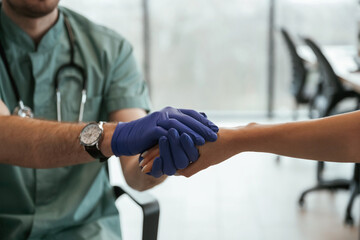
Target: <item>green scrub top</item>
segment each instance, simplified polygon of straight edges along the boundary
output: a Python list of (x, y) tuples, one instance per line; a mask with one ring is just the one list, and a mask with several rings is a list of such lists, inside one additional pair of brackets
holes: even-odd
[[(87, 98), (83, 122), (107, 120), (110, 112), (126, 108), (141, 108), (149, 111), (148, 91), (133, 57), (131, 45), (123, 38), (109, 29), (96, 25), (77, 13), (59, 6), (59, 19), (36, 46), (30, 37), (8, 18), (1, 9), (0, 14), (0, 39), (3, 45), (22, 100), (25, 104), (33, 109), (35, 118), (56, 120), (56, 102), (54, 76), (57, 69), (70, 61), (70, 48), (64, 23), (64, 13), (68, 17), (76, 39), (75, 54), (75, 62), (84, 67), (87, 77)], [(95, 160), (91, 163), (52, 169), (36, 169), (0, 164), (0, 239), (121, 239), (119, 216), (104, 165)], [(78, 72), (68, 69), (61, 74), (59, 87), (62, 97), (62, 120), (76, 122), (79, 114), (82, 85), (82, 80)], [(12, 112), (17, 105), (16, 99), (2, 60), (0, 66), (0, 98)]]

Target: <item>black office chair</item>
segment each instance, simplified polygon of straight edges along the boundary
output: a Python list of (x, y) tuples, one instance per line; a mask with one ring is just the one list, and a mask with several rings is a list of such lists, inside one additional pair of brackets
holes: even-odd
[[(316, 94), (310, 103), (310, 118), (324, 117), (341, 113), (345, 113), (337, 110), (337, 105), (347, 99), (355, 98), (357, 101), (357, 105), (353, 110), (359, 109), (360, 95), (354, 91), (345, 89), (341, 81), (334, 71), (330, 64), (325, 57), (318, 46), (310, 39), (306, 38), (304, 41), (312, 50), (317, 58), (320, 76), (318, 87)], [(303, 192), (300, 197), (299, 204), (303, 206), (306, 194), (313, 191), (322, 190), (329, 190), (334, 191), (340, 189), (351, 190), (351, 195), (346, 212), (345, 223), (351, 225), (353, 224), (353, 219), (351, 215), (351, 211), (354, 199), (360, 193), (359, 188), (359, 175), (360, 165), (355, 163), (353, 177), (350, 179), (346, 179), (324, 180), (323, 173), (325, 163), (320, 161), (317, 165), (317, 184), (313, 187)]]
[[(113, 190), (116, 200), (125, 193), (138, 205), (142, 208), (143, 214), (142, 238), (142, 240), (156, 240), (157, 238), (160, 209), (158, 201), (154, 197), (148, 193), (144, 192), (138, 192), (133, 190), (129, 187), (123, 186), (113, 186)], [(109, 177), (108, 163), (105, 167)]]
[(281, 32), (289, 53), (290, 55), (292, 71), (291, 92), (295, 100), (295, 104), (293, 114), (293, 119), (297, 121), (298, 114), (297, 112), (300, 105), (307, 104), (310, 102), (310, 96), (305, 92), (305, 88), (308, 72), (308, 70), (305, 64), (303, 59), (298, 55), (295, 45), (288, 33), (284, 28), (281, 28)]

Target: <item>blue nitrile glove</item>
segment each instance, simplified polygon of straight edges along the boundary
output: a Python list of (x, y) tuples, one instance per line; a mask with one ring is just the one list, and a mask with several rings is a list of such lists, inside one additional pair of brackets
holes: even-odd
[(147, 173), (157, 178), (164, 174), (169, 175), (174, 175), (177, 170), (186, 168), (190, 163), (194, 162), (198, 159), (199, 155), (198, 151), (192, 139), (188, 134), (184, 133), (180, 135), (176, 129), (171, 128), (168, 132), (168, 137), (162, 136), (159, 141), (160, 156), (154, 160), (151, 172)]
[(207, 141), (216, 141), (217, 135), (218, 127), (211, 122), (203, 115), (193, 110), (181, 109), (177, 109), (170, 107), (166, 107), (160, 111), (152, 113), (145, 117), (128, 123), (119, 123), (116, 128), (112, 137), (111, 146), (113, 152), (115, 156), (130, 156), (138, 154), (148, 149), (157, 144), (160, 137), (169, 135), (167, 129), (174, 128), (181, 134), (186, 132), (196, 145), (203, 145)]

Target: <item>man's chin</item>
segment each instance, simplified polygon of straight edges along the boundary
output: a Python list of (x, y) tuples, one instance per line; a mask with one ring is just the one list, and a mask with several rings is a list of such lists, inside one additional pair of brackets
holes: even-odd
[(49, 14), (54, 11), (57, 7), (59, 2), (59, 0), (21, 0), (20, 2), (16, 0), (7, 0), (8, 4), (12, 9), (14, 11), (18, 14), (29, 18), (40, 18), (45, 16)]
[(53, 11), (40, 12), (28, 11), (30, 12), (22, 11), (21, 10), (21, 15), (28, 18), (32, 18), (34, 19), (41, 18), (45, 16), (46, 16), (52, 12)]

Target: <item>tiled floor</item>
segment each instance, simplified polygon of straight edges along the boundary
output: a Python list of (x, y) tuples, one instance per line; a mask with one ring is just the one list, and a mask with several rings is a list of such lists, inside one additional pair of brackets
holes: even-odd
[[(355, 227), (345, 227), (343, 222), (346, 205), (349, 197), (346, 191), (333, 193), (323, 192), (312, 193), (307, 196), (305, 208), (301, 209), (297, 204), (300, 192), (315, 183), (315, 162), (286, 158), (282, 158), (280, 163), (276, 163), (273, 155), (256, 153), (244, 153), (234, 157), (226, 162), (202, 172), (189, 179), (181, 177), (171, 177), (163, 184), (149, 191), (159, 200), (161, 208), (159, 235), (160, 240), (224, 239), (265, 240), (330, 240), (334, 239), (349, 240), (358, 239), (359, 209), (359, 198), (355, 202), (355, 207), (353, 211), (355, 219)], [(121, 212), (122, 229), (125, 240), (132, 240), (141, 239), (141, 210), (126, 197), (117, 202)], [(350, 176), (352, 171), (352, 164), (334, 164), (327, 164), (326, 171), (327, 177)], [(118, 174), (113, 180), (117, 183), (122, 181)]]

